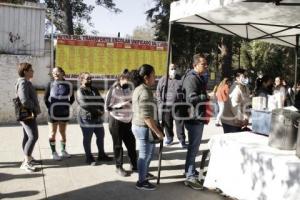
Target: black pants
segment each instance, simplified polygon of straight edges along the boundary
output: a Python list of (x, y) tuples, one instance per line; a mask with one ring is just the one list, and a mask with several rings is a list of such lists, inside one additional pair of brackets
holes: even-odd
[(242, 130), (242, 128), (240, 127), (233, 126), (228, 124), (222, 123), (222, 125), (224, 133), (228, 133), (241, 132)]
[(34, 119), (26, 121), (22, 121), (20, 122), (23, 128), (23, 132), (24, 136), (23, 138), (22, 147), (23, 151), (26, 156), (31, 156), (36, 142), (38, 139), (38, 129), (36, 120), (34, 117)]
[(116, 166), (117, 168), (122, 167), (123, 163), (123, 152), (122, 143), (123, 141), (127, 149), (129, 158), (132, 166), (135, 168), (137, 167), (137, 162), (136, 143), (135, 138), (131, 130), (131, 123), (125, 123), (121, 121), (117, 120), (111, 116), (109, 116), (109, 129), (112, 136), (113, 143), (114, 155), (116, 162)]
[[(162, 119), (164, 123), (164, 128), (166, 135), (166, 136), (168, 140), (173, 139), (174, 135), (173, 128), (173, 120), (172, 112), (171, 108), (167, 108), (163, 115)], [(175, 120), (176, 131), (178, 139), (181, 142), (185, 141), (184, 127), (184, 123), (183, 120)]]

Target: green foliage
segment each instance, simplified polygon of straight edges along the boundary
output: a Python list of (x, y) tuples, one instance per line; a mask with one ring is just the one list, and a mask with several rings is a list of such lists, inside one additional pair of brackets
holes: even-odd
[[(172, 27), (172, 58), (173, 62), (178, 64), (183, 70), (191, 66), (192, 62), (192, 56), (196, 53), (202, 52), (203, 53), (209, 55), (209, 59), (213, 64), (213, 60), (217, 58), (216, 57), (218, 50), (218, 42), (221, 36), (218, 34), (202, 30), (189, 27), (181, 26), (183, 25), (174, 24)], [(168, 33), (170, 10), (170, 5), (174, 0), (154, 0), (156, 4), (153, 8), (149, 9), (146, 13), (147, 14), (147, 18), (150, 22), (154, 24), (155, 32), (155, 36), (156, 40), (160, 40), (165, 41), (168, 39)]]
[(256, 78), (258, 73), (261, 72), (264, 74), (267, 74), (272, 77), (280, 76), (289, 81), (290, 83), (294, 77), (294, 53), (292, 48), (282, 46), (258, 41), (254, 41), (246, 44), (246, 42), (242, 43), (241, 52), (241, 63), (248, 71), (252, 71), (252, 78)]
[[(172, 57), (173, 61), (183, 68), (190, 67), (193, 54), (200, 52), (210, 54), (210, 71), (222, 72), (216, 74), (224, 76), (230, 76), (232, 73), (232, 69), (245, 68), (253, 79), (256, 79), (257, 75), (260, 71), (273, 77), (278, 76), (282, 76), (287, 80), (293, 80), (294, 72), (294, 53), (292, 48), (285, 47), (278, 45), (255, 41), (249, 43), (243, 41), (239, 38), (198, 29), (191, 28), (176, 24), (172, 25)], [(146, 12), (148, 20), (149, 20), (154, 24), (156, 40), (168, 40), (168, 33), (170, 10), (170, 5), (174, 0), (155, 0), (155, 6)], [(239, 52), (240, 54), (240, 65), (239, 62)]]

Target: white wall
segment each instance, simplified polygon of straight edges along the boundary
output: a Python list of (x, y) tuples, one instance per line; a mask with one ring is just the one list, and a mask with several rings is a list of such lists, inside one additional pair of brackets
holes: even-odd
[(33, 3), (24, 5), (0, 3), (0, 52), (23, 55), (28, 55), (43, 56), (45, 48), (44, 36), (45, 28), (45, 13), (46, 9), (44, 4), (37, 4)]
[[(50, 58), (49, 56), (41, 57), (37, 57), (14, 55), (8, 55), (2, 54), (0, 57), (0, 86), (1, 84), (0, 91), (0, 124), (4, 125), (16, 123), (14, 112), (14, 108), (11, 100), (15, 97), (15, 90), (14, 86), (18, 77), (17, 69), (18, 67), (18, 63), (24, 62), (28, 62), (33, 65), (34, 73), (34, 77), (33, 84), (38, 88), (44, 88), (50, 80), (49, 73), (49, 68)], [(40, 104), (44, 113), (37, 119), (40, 121), (46, 121), (46, 116), (45, 107), (43, 101), (43, 93), (39, 92)]]

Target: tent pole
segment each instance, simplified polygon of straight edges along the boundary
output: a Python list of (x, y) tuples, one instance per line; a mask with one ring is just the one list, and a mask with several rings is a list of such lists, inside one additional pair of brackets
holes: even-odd
[[(163, 117), (165, 108), (166, 96), (168, 88), (169, 72), (169, 67), (171, 59), (171, 35), (172, 27), (173, 23), (171, 22), (169, 23), (168, 40), (168, 47), (166, 69), (166, 85), (164, 90), (163, 91), (163, 105), (161, 114), (163, 119)], [(162, 157), (163, 145), (163, 141), (160, 141), (159, 148), (158, 168), (157, 183), (158, 184), (160, 184), (161, 165)], [(161, 125), (163, 130), (164, 124), (164, 120), (162, 120), (162, 124)]]
[[(297, 75), (298, 71), (297, 73), (298, 67), (298, 58), (299, 54), (298, 56), (299, 52), (299, 35), (296, 35), (296, 39), (295, 54), (295, 75), (294, 80), (295, 84), (294, 82), (295, 87), (295, 91), (296, 91), (297, 83)], [(294, 97), (295, 99), (296, 92), (294, 92)]]
[(239, 44), (238, 48), (239, 50), (238, 61), (239, 61), (238, 66), (239, 70), (241, 66), (240, 67), (241, 63), (241, 56), (240, 58), (241, 52), (241, 44)]

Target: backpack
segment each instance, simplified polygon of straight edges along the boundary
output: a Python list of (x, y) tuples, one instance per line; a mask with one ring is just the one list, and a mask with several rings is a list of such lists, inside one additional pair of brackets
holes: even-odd
[(177, 101), (174, 105), (175, 114), (174, 118), (180, 118), (180, 120), (185, 120), (190, 118), (190, 114), (188, 111), (191, 107), (191, 105), (186, 102), (186, 93), (183, 87), (183, 85), (184, 81), (187, 76), (188, 72), (189, 74), (190, 69), (187, 69), (181, 80), (181, 82), (180, 86), (177, 91)]

